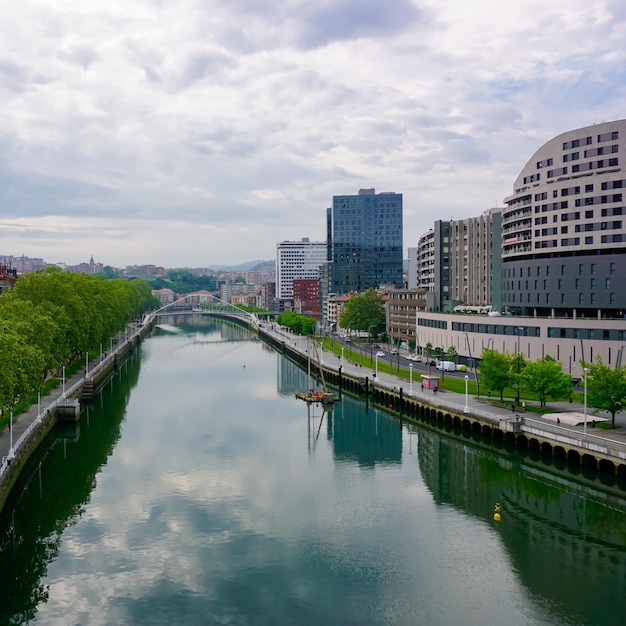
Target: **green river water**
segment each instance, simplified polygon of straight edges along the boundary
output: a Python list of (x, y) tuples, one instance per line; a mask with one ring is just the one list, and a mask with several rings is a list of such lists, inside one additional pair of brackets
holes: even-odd
[[(477, 439), (405, 422), (345, 394), (329, 413), (296, 399), (293, 392), (307, 388), (306, 373), (242, 329), (225, 323), (171, 318), (172, 327), (156, 331), (106, 385), (75, 427), (57, 427), (31, 460), (0, 518), (0, 624), (106, 625), (110, 624), (353, 625), (618, 625), (626, 620), (626, 490), (595, 477), (583, 477)], [(495, 503), (502, 505), (502, 521), (493, 522)]]

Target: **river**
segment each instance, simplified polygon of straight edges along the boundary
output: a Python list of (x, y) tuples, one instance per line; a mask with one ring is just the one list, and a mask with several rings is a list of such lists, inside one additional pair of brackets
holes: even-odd
[[(296, 400), (293, 392), (307, 388), (306, 373), (242, 329), (225, 323), (174, 317), (143, 344), (84, 411), (77, 426), (57, 427), (30, 462), (0, 519), (0, 624), (67, 624), (420, 625), (621, 625), (626, 610), (626, 491), (551, 466), (539, 458), (524, 456), (472, 437), (399, 421), (360, 399), (344, 395), (330, 413)], [(502, 521), (492, 519), (497, 502), (501, 507)]]

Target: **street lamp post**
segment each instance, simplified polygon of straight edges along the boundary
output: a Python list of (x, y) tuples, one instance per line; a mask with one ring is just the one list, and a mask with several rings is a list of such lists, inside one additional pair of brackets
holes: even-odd
[(378, 352), (375, 357), (375, 376), (377, 379), (378, 371)]
[(341, 350), (341, 363), (343, 369), (344, 363), (344, 348), (342, 345)]
[(62, 369), (62, 397), (65, 398), (65, 366), (63, 366)]
[(409, 365), (410, 377), (410, 382), (409, 395), (412, 396), (413, 378), (413, 363), (410, 363)]
[(584, 374), (584, 435), (588, 434), (587, 433), (587, 375), (589, 371), (589, 368), (584, 368), (583, 372)]
[(518, 406), (520, 403), (520, 333), (523, 332), (523, 327), (519, 326), (521, 327), (517, 327), (517, 353), (516, 357), (517, 363), (517, 398), (516, 402)]
[(15, 456), (13, 446), (13, 431), (12, 427), (13, 419), (13, 410), (11, 410), (10, 417), (10, 446), (7, 457), (8, 460), (12, 460)]
[(468, 413), (469, 412), (468, 399), (468, 382), (469, 378), (467, 374), (465, 376), (465, 402), (464, 413)]

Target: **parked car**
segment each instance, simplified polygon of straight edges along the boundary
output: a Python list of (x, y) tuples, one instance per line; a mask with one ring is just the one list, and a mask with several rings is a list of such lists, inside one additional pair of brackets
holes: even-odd
[(572, 384), (575, 386), (579, 385), (581, 381), (581, 378), (579, 377), (572, 377)]
[(385, 355), (385, 353), (384, 352), (379, 350), (380, 351), (376, 352), (376, 357), (384, 357)]
[(390, 351), (390, 353), (394, 355), (398, 354), (398, 350), (396, 348), (392, 348)]

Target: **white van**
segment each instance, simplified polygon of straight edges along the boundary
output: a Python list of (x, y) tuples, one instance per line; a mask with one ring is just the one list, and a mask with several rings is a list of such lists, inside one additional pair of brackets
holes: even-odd
[(448, 361), (441, 361), (436, 365), (436, 369), (440, 371), (449, 371), (451, 372), (456, 371), (456, 365), (454, 362)]

